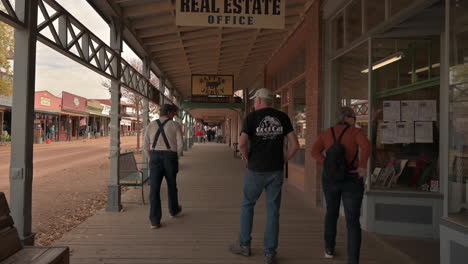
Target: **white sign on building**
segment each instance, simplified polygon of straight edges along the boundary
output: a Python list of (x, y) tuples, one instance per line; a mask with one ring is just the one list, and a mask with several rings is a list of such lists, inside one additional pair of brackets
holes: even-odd
[(259, 28), (284, 29), (285, 25), (286, 0), (176, 0), (176, 25), (181, 26), (235, 27), (250, 28)]

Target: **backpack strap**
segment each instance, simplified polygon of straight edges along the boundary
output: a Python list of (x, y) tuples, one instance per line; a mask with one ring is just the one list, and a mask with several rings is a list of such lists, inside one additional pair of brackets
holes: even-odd
[(359, 150), (357, 150), (355, 155), (352, 161), (349, 166), (351, 166), (352, 167), (357, 159), (358, 157)]
[(333, 126), (331, 129), (332, 135), (335, 143), (336, 142), (341, 143), (341, 140), (343, 136), (350, 126), (347, 125), (340, 135), (337, 141), (335, 133)]
[(167, 149), (170, 150), (171, 148), (168, 140), (164, 130), (164, 127), (170, 119), (165, 120), (162, 124), (159, 119), (155, 121), (158, 124), (159, 128), (156, 134), (153, 142), (152, 149), (155, 149), (157, 142), (160, 136), (161, 134), (162, 136), (164, 141)]
[(334, 142), (338, 141), (336, 139), (336, 137), (335, 132), (333, 127), (331, 127), (331, 130)]

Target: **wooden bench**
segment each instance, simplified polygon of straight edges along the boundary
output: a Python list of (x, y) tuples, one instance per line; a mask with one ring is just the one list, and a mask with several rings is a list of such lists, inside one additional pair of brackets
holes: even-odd
[(37, 263), (46, 264), (69, 264), (69, 247), (44, 247), (22, 246), (18, 233), (14, 225), (12, 217), (9, 215), (10, 211), (4, 193), (0, 191), (0, 263), (3, 264)]
[(145, 183), (149, 180), (149, 172), (145, 174), (143, 170), (138, 168), (138, 164), (135, 159), (134, 152), (127, 152), (119, 154), (120, 171), (119, 175), (120, 185), (123, 186), (128, 186), (141, 187), (141, 193), (142, 203), (145, 204), (144, 193), (144, 187)]

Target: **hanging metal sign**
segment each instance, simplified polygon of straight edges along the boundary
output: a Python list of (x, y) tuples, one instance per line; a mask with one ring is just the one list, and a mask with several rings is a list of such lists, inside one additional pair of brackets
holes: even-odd
[(233, 75), (192, 75), (192, 96), (232, 96), (233, 94), (234, 80)]
[(224, 27), (259, 28), (284, 29), (285, 25), (286, 0), (176, 0), (176, 25), (181, 26), (201, 26)]

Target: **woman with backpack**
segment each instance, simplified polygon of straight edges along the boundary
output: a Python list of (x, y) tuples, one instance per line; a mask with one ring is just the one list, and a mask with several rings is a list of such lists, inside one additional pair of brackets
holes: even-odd
[(348, 107), (341, 107), (338, 112), (338, 123), (320, 135), (312, 147), (311, 154), (313, 158), (323, 165), (322, 185), (325, 196), (326, 204), (325, 230), (324, 234), (325, 246), (325, 258), (333, 258), (335, 254), (336, 237), (337, 229), (337, 222), (339, 215), (340, 203), (342, 199), (344, 208), (348, 232), (347, 241), (348, 264), (358, 264), (360, 255), (361, 237), (360, 214), (364, 190), (364, 184), (367, 171), (367, 164), (371, 149), (371, 144), (360, 128), (355, 128), (356, 116), (352, 108)]

